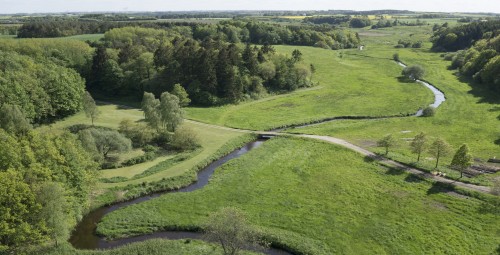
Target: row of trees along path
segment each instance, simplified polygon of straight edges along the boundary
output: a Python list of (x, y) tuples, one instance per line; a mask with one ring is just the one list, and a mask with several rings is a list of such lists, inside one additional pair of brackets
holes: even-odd
[[(445, 178), (440, 176), (436, 176), (418, 169), (405, 165), (401, 163), (376, 154), (363, 148), (338, 138), (328, 136), (324, 136), (303, 134), (287, 134), (288, 135), (324, 141), (342, 146), (368, 157), (369, 157), (385, 165), (391, 166), (411, 173), (420, 176), (431, 179), (441, 183), (449, 184), (460, 187), (483, 193), (490, 193), (490, 188), (486, 186), (475, 185)], [(194, 124), (207, 126), (220, 129), (245, 133), (257, 133), (263, 135), (279, 136), (284, 134), (279, 132), (271, 132), (247, 130), (243, 129), (238, 129), (203, 123), (191, 120), (185, 120)]]

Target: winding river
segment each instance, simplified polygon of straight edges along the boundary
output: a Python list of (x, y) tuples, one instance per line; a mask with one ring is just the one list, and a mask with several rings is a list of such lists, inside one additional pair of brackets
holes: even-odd
[[(424, 81), (420, 80), (417, 79), (416, 81), (431, 90), (431, 91), (434, 95), (434, 101), (430, 106), (434, 108), (438, 108), (446, 99), (444, 93), (429, 83)], [(418, 109), (420, 110), (414, 115), (418, 117), (423, 115), (423, 109)], [(404, 68), (405, 68), (408, 66), (403, 63), (398, 61), (395, 62)]]
[[(108, 241), (103, 238), (96, 235), (96, 231), (97, 225), (104, 216), (114, 211), (127, 206), (143, 202), (160, 196), (165, 194), (177, 192), (191, 192), (202, 188), (208, 184), (210, 178), (218, 167), (230, 160), (241, 156), (253, 149), (258, 147), (263, 144), (265, 140), (259, 140), (248, 143), (243, 147), (234, 151), (218, 160), (213, 162), (199, 172), (198, 173), (196, 182), (182, 189), (152, 194), (135, 199), (99, 208), (86, 215), (79, 223), (75, 229), (69, 241), (76, 249), (108, 249), (117, 247), (132, 243), (158, 238), (164, 238), (172, 240), (183, 239), (203, 239), (202, 233), (179, 231), (168, 231), (158, 232), (150, 234)], [(279, 249), (270, 248), (262, 252), (266, 254), (276, 255), (291, 254), (287, 252)]]
[[(158, 232), (150, 234), (108, 241), (103, 238), (96, 235), (96, 231), (97, 225), (104, 216), (114, 211), (127, 206), (143, 202), (160, 196), (166, 194), (176, 192), (191, 192), (202, 188), (208, 184), (210, 178), (218, 167), (230, 160), (242, 156), (251, 150), (260, 146), (266, 140), (259, 140), (248, 143), (243, 147), (234, 151), (218, 160), (213, 162), (203, 169), (198, 172), (198, 177), (196, 182), (182, 189), (152, 194), (112, 205), (99, 208), (86, 215), (79, 223), (73, 232), (69, 241), (76, 249), (108, 249), (117, 247), (136, 242), (157, 238), (164, 238), (172, 240), (183, 239), (202, 239), (202, 233), (179, 231), (168, 231)], [(415, 80), (432, 91), (434, 95), (434, 102), (430, 106), (436, 108), (440, 106), (446, 99), (444, 93), (429, 83), (421, 80)], [(263, 253), (274, 255), (291, 254), (283, 250), (270, 248)], [(331, 118), (333, 119), (324, 120), (319, 123), (322, 123), (337, 120), (342, 118)], [(424, 109), (420, 109), (414, 116), (422, 116)], [(407, 67), (404, 63), (398, 62), (396, 63), (403, 67)], [(307, 124), (298, 126), (294, 128), (309, 126), (312, 124)], [(272, 131), (278, 132), (282, 129), (277, 129)], [(348, 117), (351, 118), (364, 118), (362, 117)]]

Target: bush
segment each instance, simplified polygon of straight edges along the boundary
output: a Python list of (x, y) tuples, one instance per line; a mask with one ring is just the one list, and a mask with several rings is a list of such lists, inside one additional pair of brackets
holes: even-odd
[(435, 107), (430, 106), (426, 107), (423, 111), (422, 116), (425, 117), (430, 117), (435, 115), (435, 110), (437, 109), (433, 108)]
[(403, 75), (408, 78), (413, 80), (420, 79), (424, 76), (425, 72), (424, 68), (418, 65), (412, 65), (414, 66), (409, 66), (403, 69), (402, 74)]
[(182, 126), (182, 127), (176, 130), (172, 138), (172, 140), (171, 145), (176, 149), (183, 150), (187, 150), (194, 149), (200, 146), (199, 138), (198, 138), (196, 133), (191, 129), (185, 126)]
[(423, 44), (421, 41), (417, 41), (419, 42), (416, 42), (412, 44), (412, 48), (421, 48)]
[(400, 60), (399, 53), (394, 53), (393, 56), (393, 60), (400, 62)]
[(398, 44), (394, 47), (397, 48), (404, 48), (406, 47), (402, 44)]

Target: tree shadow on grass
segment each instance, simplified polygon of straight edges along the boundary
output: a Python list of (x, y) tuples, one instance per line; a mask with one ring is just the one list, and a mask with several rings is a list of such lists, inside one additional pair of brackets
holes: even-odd
[(404, 179), (406, 182), (413, 183), (419, 183), (425, 181), (425, 177), (424, 176), (419, 174), (420, 175), (414, 174), (410, 174)]
[(391, 175), (400, 175), (406, 172), (404, 171), (406, 170), (399, 168), (393, 167), (389, 167), (387, 171), (386, 170), (386, 174)]
[(429, 195), (441, 193), (447, 193), (454, 190), (452, 186), (449, 184), (439, 182), (435, 182), (432, 186), (427, 192), (427, 195)]

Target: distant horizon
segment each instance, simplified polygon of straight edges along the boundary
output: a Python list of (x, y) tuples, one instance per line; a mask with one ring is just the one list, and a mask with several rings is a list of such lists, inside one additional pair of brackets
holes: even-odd
[(219, 12), (242, 11), (316, 11), (339, 10), (365, 11), (372, 10), (406, 10), (416, 12), (465, 13), (500, 14), (500, 4), (487, 0), (477, 0), (473, 1), (467, 0), (443, 0), (439, 1), (431, 0), (421, 0), (417, 2), (405, 2), (397, 0), (311, 0), (277, 0), (273, 1), (257, 0), (241, 0), (237, 1), (221, 0), (202, 1), (192, 0), (185, 0), (181, 2), (174, 1), (142, 0), (88, 0), (79, 2), (67, 0), (0, 0), (1, 9), (0, 14), (35, 14), (68, 13), (98, 13), (139, 12)]
[(267, 10), (263, 9), (247, 10), (240, 10), (234, 9), (236, 10), (185, 10), (167, 11), (163, 10), (151, 11), (136, 11), (132, 10), (124, 11), (111, 10), (107, 11), (104, 10), (100, 11), (79, 11), (43, 12), (29, 12), (7, 13), (0, 13), (0, 15), (9, 15), (32, 14), (106, 14), (117, 13), (115, 14), (126, 13), (132, 14), (139, 13), (206, 13), (213, 12), (217, 13), (232, 12), (298, 12), (302, 11), (306, 12), (315, 11), (319, 12), (324, 11), (329, 11), (360, 12), (381, 11), (383, 10), (394, 11), (422, 13), (431, 13), (470, 14), (493, 14), (500, 15), (500, 12), (478, 12), (444, 11), (420, 11), (397, 9), (376, 9), (364, 10), (342, 9), (314, 9), (306, 10), (308, 9), (286, 10)]

